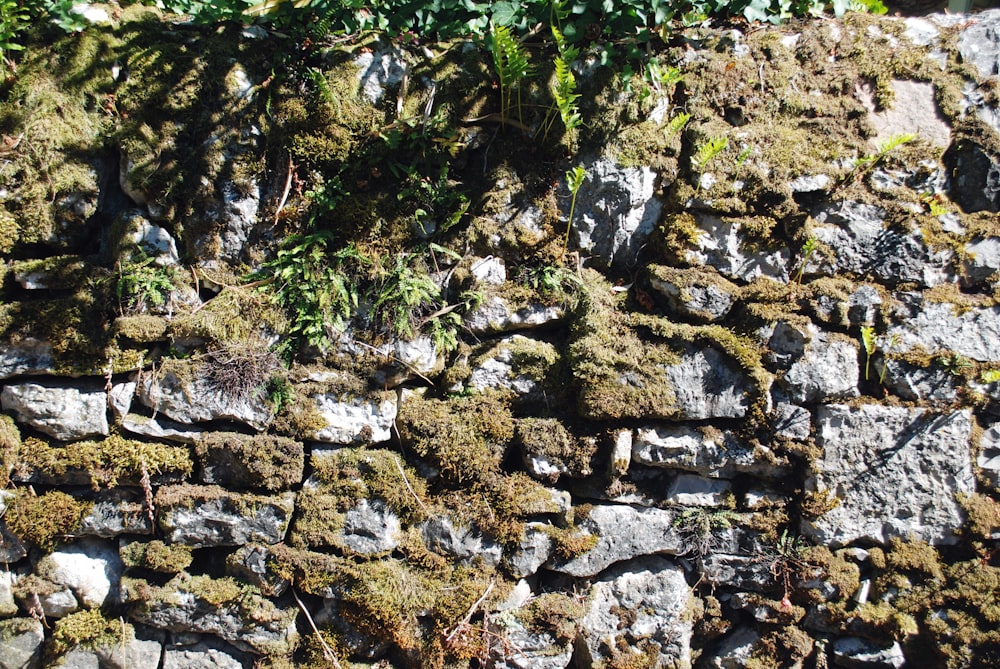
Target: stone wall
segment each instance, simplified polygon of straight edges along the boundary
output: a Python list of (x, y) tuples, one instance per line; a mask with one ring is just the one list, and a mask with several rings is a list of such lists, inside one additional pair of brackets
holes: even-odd
[[(0, 220), (6, 264), (0, 319), (0, 435), (6, 474), (0, 552), (0, 667), (602, 667), (985, 667), (1000, 664), (1000, 506), (1000, 99), (1000, 12), (902, 19), (858, 16), (746, 29), (697, 27), (670, 35), (656, 62), (677, 67), (684, 78), (616, 76), (586, 52), (576, 64), (584, 127), (541, 135), (544, 72), (525, 90), (527, 117), (499, 123), (487, 52), (476, 45), (325, 41), (295, 48), (255, 27), (202, 30), (132, 7), (117, 23), (28, 50), (0, 108), (4, 144)], [(410, 337), (386, 327), (370, 294), (344, 321), (320, 323), (321, 347), (304, 344), (295, 316), (272, 301), (285, 287), (264, 264), (291, 251), (282, 238), (319, 229), (373, 257), (420, 259), (442, 302), (402, 316)], [(576, 164), (587, 176), (573, 199), (561, 175)], [(447, 172), (439, 169), (427, 145), (447, 147)]]

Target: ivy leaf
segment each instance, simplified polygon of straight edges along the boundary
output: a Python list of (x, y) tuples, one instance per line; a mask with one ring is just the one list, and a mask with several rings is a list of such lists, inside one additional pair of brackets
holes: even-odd
[(493, 22), (497, 25), (511, 25), (516, 17), (519, 7), (518, 5), (512, 2), (502, 1), (494, 4), (492, 18)]

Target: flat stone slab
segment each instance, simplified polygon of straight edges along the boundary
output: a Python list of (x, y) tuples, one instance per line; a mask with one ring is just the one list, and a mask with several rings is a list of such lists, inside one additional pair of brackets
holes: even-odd
[(975, 488), (969, 443), (972, 430), (971, 414), (967, 409), (938, 415), (925, 410), (872, 404), (862, 406), (828, 405), (818, 408), (816, 442), (824, 453), (815, 463), (817, 473), (806, 481), (807, 489), (825, 492), (840, 503), (817, 519), (802, 521), (802, 531), (817, 542), (835, 548), (859, 541), (887, 544), (890, 538), (916, 539), (935, 544), (951, 544), (957, 541), (956, 533), (964, 521), (964, 515), (955, 499), (957, 493), (972, 493)]

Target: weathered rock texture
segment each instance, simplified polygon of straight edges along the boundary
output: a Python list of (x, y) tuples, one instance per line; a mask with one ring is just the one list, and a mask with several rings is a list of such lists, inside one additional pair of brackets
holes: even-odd
[[(674, 25), (648, 46), (656, 60), (630, 79), (601, 63), (602, 32), (575, 25), (588, 42), (574, 66), (582, 126), (566, 132), (550, 109), (551, 53), (536, 32), (518, 118), (502, 117), (493, 60), (481, 43), (434, 44), (412, 35), (389, 41), (272, 35), (262, 26), (205, 29), (132, 4), (81, 33), (6, 52), (0, 107), (0, 453), (7, 485), (0, 503), (0, 667), (188, 668), (327, 667), (501, 669), (994, 667), (1000, 655), (1000, 224), (1000, 115), (997, 92), (1000, 11), (904, 19), (858, 15), (749, 29)], [(585, 172), (574, 206), (562, 175), (578, 164)]]

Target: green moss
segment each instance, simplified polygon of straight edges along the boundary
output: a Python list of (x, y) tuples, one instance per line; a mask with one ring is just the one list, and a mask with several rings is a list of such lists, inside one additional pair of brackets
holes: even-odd
[(943, 578), (943, 574), (940, 555), (936, 549), (928, 544), (916, 541), (908, 542), (894, 537), (891, 541), (890, 550), (886, 555), (888, 568), (907, 573), (922, 578), (928, 578), (939, 580)]
[(383, 449), (345, 448), (313, 457), (312, 463), (315, 478), (323, 485), (323, 489), (331, 494), (345, 498), (352, 504), (366, 498), (380, 499), (406, 523), (419, 522), (425, 518), (429, 495), (425, 479), (403, 461), (397, 453)]
[(245, 289), (228, 287), (194, 312), (180, 314), (171, 321), (169, 332), (173, 339), (183, 341), (191, 340), (219, 344), (238, 344), (263, 338), (267, 339), (276, 334), (285, 332), (288, 324), (282, 310), (263, 294)]
[(302, 443), (289, 438), (270, 435), (247, 435), (231, 432), (207, 432), (201, 434), (196, 442), (194, 451), (204, 478), (208, 476), (211, 482), (238, 489), (259, 488), (269, 491), (277, 491), (287, 489), (301, 482), (304, 466), (304, 451)]
[(980, 494), (964, 494), (960, 493), (955, 497), (966, 513), (968, 530), (976, 540), (989, 540), (1000, 527), (1000, 505), (993, 498)]
[(421, 457), (430, 459), (450, 481), (460, 484), (478, 481), (497, 472), (507, 446), (513, 437), (514, 425), (510, 409), (504, 401), (491, 394), (483, 394), (475, 396), (454, 398), (450, 400), (426, 399), (413, 396), (401, 405), (397, 421), (401, 439)]
[(544, 593), (532, 599), (529, 604), (516, 613), (526, 627), (532, 630), (540, 630), (552, 636), (558, 644), (564, 644), (576, 639), (578, 621), (582, 619), (586, 612), (586, 606), (579, 598), (561, 593)]
[(572, 476), (585, 476), (591, 472), (593, 460), (597, 450), (596, 440), (576, 439), (557, 418), (523, 418), (516, 421), (516, 438), (526, 455), (540, 457), (564, 469)]
[(170, 323), (165, 317), (150, 315), (135, 315), (133, 316), (123, 316), (116, 319), (113, 324), (113, 332), (115, 336), (127, 339), (137, 343), (153, 343), (162, 342), (168, 340), (167, 331)]
[(11, 472), (20, 460), (19, 452), (22, 442), (20, 432), (15, 422), (10, 416), (0, 414), (0, 468), (0, 486), (5, 488), (9, 481)]
[(776, 630), (770, 631), (762, 636), (759, 643), (754, 649), (746, 665), (747, 669), (780, 669), (791, 666), (798, 666), (813, 653), (813, 640), (808, 634), (797, 627), (791, 626), (786, 626)]
[(188, 568), (193, 560), (192, 547), (181, 544), (167, 544), (159, 540), (154, 540), (149, 542), (134, 541), (129, 543), (121, 549), (120, 556), (126, 567), (140, 568), (167, 574), (177, 574)]
[(18, 261), (11, 264), (9, 271), (13, 276), (30, 278), (42, 284), (47, 290), (68, 290), (75, 289), (84, 284), (94, 275), (95, 271), (100, 272), (89, 262), (77, 256), (69, 255), (65, 256), (57, 256), (41, 259)]
[(144, 470), (148, 475), (172, 478), (183, 478), (191, 474), (193, 467), (189, 448), (153, 442), (144, 442), (125, 438), (115, 433), (101, 441), (87, 441), (73, 442), (60, 447), (53, 447), (38, 439), (28, 439), (23, 446), (20, 466), (30, 471), (36, 471), (46, 477), (57, 478), (69, 472), (82, 472), (87, 474), (95, 488), (102, 486), (110, 488), (117, 486), (121, 480), (136, 482), (142, 480)]
[(65, 538), (78, 530), (83, 517), (90, 513), (93, 503), (78, 501), (66, 493), (58, 491), (50, 491), (38, 497), (20, 489), (8, 502), (8, 506), (4, 519), (9, 530), (21, 539), (29, 542), (47, 551), (51, 550)]
[[(842, 600), (846, 599), (854, 595), (860, 584), (860, 570), (857, 564), (849, 557), (834, 553), (824, 546), (818, 546), (807, 549), (804, 558), (807, 564), (814, 565), (823, 570), (823, 580), (836, 588), (836, 598)], [(823, 600), (826, 596), (821, 596)]]
[(86, 649), (108, 649), (125, 646), (135, 639), (134, 627), (120, 618), (106, 618), (97, 608), (69, 614), (57, 620), (46, 650), (51, 657), (57, 657), (77, 648)]

